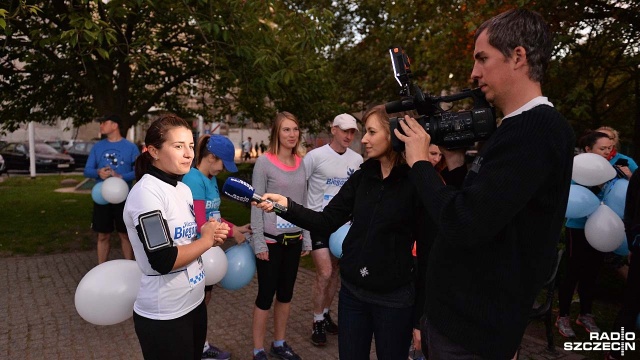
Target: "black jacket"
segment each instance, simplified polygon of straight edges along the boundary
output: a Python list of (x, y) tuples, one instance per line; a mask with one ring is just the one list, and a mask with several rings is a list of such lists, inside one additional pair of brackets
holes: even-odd
[(340, 261), (340, 276), (349, 283), (367, 290), (382, 293), (389, 292), (406, 285), (414, 280), (414, 269), (411, 251), (414, 240), (426, 247), (427, 238), (436, 231), (433, 225), (429, 229), (418, 231), (418, 227), (432, 223), (426, 217), (414, 186), (410, 182), (408, 176), (409, 167), (405, 165), (395, 166), (387, 178), (382, 179), (379, 161), (370, 159), (362, 164), (360, 169), (354, 173), (342, 187), (338, 193), (321, 212), (309, 210), (289, 200), (289, 209), (282, 217), (299, 226), (311, 231), (323, 232), (327, 236), (352, 218), (353, 223), (343, 243), (343, 255)]

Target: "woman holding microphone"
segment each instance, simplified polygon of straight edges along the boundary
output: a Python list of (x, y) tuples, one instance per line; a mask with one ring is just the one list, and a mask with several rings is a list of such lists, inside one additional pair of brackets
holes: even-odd
[[(375, 336), (377, 357), (381, 359), (407, 359), (413, 328), (417, 326), (422, 311), (423, 297), (423, 284), (415, 284), (415, 271), (411, 251), (414, 239), (418, 241), (418, 258), (421, 263), (426, 257), (428, 243), (436, 231), (433, 222), (426, 216), (416, 192), (407, 175), (409, 170), (402, 155), (392, 149), (388, 115), (382, 106), (377, 106), (364, 113), (365, 133), (362, 140), (368, 160), (353, 174), (320, 213), (305, 208), (287, 197), (276, 194), (264, 194), (263, 200), (269, 199), (289, 208), (286, 212), (277, 215), (305, 229), (331, 234), (349, 220), (354, 219), (342, 245), (343, 254), (340, 260), (341, 287), (339, 297), (339, 358), (356, 360), (369, 359), (372, 336)], [(255, 205), (265, 211), (272, 211), (274, 204), (265, 201)]]

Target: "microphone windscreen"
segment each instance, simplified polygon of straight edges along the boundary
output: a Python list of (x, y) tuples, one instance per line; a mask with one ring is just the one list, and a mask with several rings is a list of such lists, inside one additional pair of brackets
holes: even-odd
[(249, 203), (252, 199), (254, 193), (254, 189), (251, 185), (244, 181), (240, 179), (233, 177), (228, 177), (224, 184), (223, 183), (222, 192), (227, 196), (235, 200), (245, 203)]

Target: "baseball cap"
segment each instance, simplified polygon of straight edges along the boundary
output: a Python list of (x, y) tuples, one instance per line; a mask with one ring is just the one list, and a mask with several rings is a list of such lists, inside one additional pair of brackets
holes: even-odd
[(225, 169), (230, 172), (237, 172), (238, 170), (236, 165), (234, 161), (235, 153), (235, 149), (233, 144), (227, 137), (220, 135), (213, 134), (215, 135), (211, 135), (207, 143), (207, 147), (208, 151), (216, 156), (222, 160), (224, 165)]
[(344, 113), (336, 116), (333, 121), (332, 126), (337, 126), (341, 129), (343, 130), (354, 129), (357, 131), (359, 131), (356, 120), (353, 116), (352, 116), (348, 114)]
[(108, 114), (110, 115), (106, 115), (97, 119), (97, 121), (101, 123), (105, 121), (109, 120), (113, 122), (119, 124), (117, 125), (122, 125), (122, 121), (120, 117), (118, 115), (112, 114)]

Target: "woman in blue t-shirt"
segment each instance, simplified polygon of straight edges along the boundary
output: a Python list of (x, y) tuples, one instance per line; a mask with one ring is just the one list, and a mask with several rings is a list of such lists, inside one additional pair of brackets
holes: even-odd
[[(230, 172), (237, 172), (237, 168), (234, 162), (235, 148), (229, 139), (221, 135), (203, 135), (198, 141), (196, 152), (196, 167), (184, 176), (182, 180), (192, 191), (197, 228), (199, 233), (201, 226), (211, 219), (225, 222), (230, 228), (228, 239), (233, 238), (237, 244), (245, 241), (245, 234), (251, 232), (250, 225), (236, 226), (221, 217), (219, 209), (221, 201), (217, 181), (215, 176), (225, 169)], [(205, 341), (202, 359), (210, 359), (221, 360), (230, 359), (231, 354), (212, 345)], [(205, 290), (205, 305), (210, 302), (213, 285), (206, 285)]]

